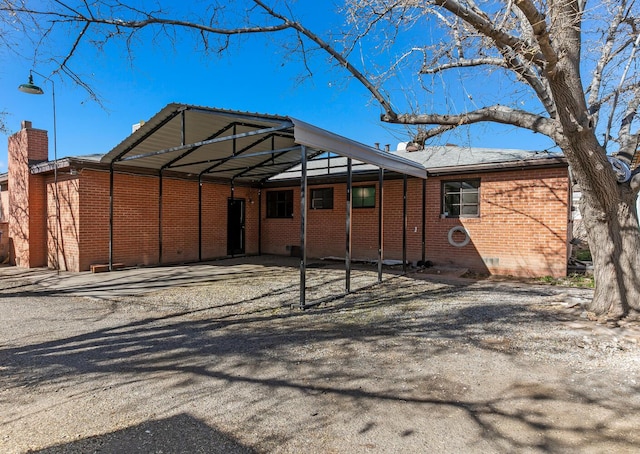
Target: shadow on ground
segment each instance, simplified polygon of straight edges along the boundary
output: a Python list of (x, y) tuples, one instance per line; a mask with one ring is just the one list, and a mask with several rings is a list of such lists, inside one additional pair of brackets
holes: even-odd
[(239, 443), (228, 435), (212, 428), (203, 422), (187, 414), (180, 414), (175, 416), (164, 419), (146, 421), (142, 424), (113, 432), (74, 441), (31, 452), (35, 454), (82, 454), (91, 452), (95, 453), (116, 454), (180, 453), (189, 454), (206, 453), (219, 454), (254, 454), (254, 450)]
[[(596, 452), (612, 449), (623, 452), (640, 449), (637, 427), (640, 405), (625, 396), (640, 393), (640, 387), (617, 392), (586, 392), (588, 382), (571, 385), (553, 380), (544, 384), (532, 371), (507, 384), (499, 382), (500, 367), (526, 368), (516, 334), (529, 333), (521, 327), (552, 325), (553, 319), (543, 320), (528, 301), (552, 295), (553, 289), (498, 286), (478, 288), (397, 278), (339, 301), (304, 312), (289, 310), (298, 287), (280, 270), (281, 284), (275, 283), (276, 273), (263, 276), (272, 285), (267, 292), (248, 288), (239, 299), (228, 296), (230, 282), (207, 282), (205, 303), (196, 304), (186, 289), (171, 294), (185, 309), (162, 314), (134, 313), (130, 322), (105, 323), (110, 314), (100, 316), (98, 326), (85, 317), (83, 333), (68, 336), (64, 327), (54, 339), (38, 341), (20, 339), (0, 348), (0, 360), (3, 372), (0, 383), (7, 390), (80, 386), (95, 394), (106, 380), (121, 386), (160, 386), (163, 393), (175, 393), (184, 405), (210, 396), (184, 391), (199, 382), (207, 383), (216, 399), (239, 399), (236, 411), (251, 414), (245, 424), (264, 424), (312, 398), (319, 409), (295, 422), (307, 431), (325, 431), (336, 413), (363, 416), (385, 404), (398, 411), (405, 408), (436, 419), (456, 414), (497, 451), (532, 450), (555, 452), (570, 449)], [(185, 413), (167, 419), (151, 420), (134, 427), (39, 451), (44, 453), (63, 452), (84, 452), (84, 448), (113, 452), (155, 452), (161, 445), (164, 452), (203, 452), (203, 446), (214, 446), (205, 452), (252, 452), (248, 447)], [(419, 436), (421, 420), (398, 413), (399, 437)], [(557, 343), (541, 344), (539, 352), (551, 357), (567, 347)], [(251, 388), (250, 399), (242, 402), (242, 395), (225, 396), (226, 390), (239, 386)], [(311, 274), (312, 286), (340, 280), (332, 274)], [(464, 364), (473, 358), (481, 368), (484, 360), (491, 365), (484, 374)], [(4, 423), (13, 423), (23, 418), (19, 410), (4, 414)], [(182, 426), (195, 433), (192, 446), (182, 439)], [(362, 434), (385, 422), (374, 419), (360, 428)], [(473, 381), (482, 379), (487, 392), (472, 392)], [(233, 286), (246, 284), (256, 276), (234, 277)], [(109, 307), (112, 314), (120, 312), (128, 304), (125, 300)], [(138, 304), (154, 303), (154, 295), (142, 298)], [(491, 388), (492, 373), (500, 385)], [(456, 367), (472, 376), (456, 374)], [(455, 373), (442, 374), (445, 366)], [(78, 318), (84, 307), (76, 306)], [(62, 327), (74, 320), (60, 321)]]

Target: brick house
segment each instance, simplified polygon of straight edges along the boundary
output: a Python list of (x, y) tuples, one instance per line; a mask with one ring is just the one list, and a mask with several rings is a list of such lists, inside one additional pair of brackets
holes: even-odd
[[(354, 260), (377, 260), (380, 248), (384, 259), (465, 267), (474, 272), (523, 276), (562, 276), (566, 273), (569, 235), (570, 189), (566, 159), (554, 155), (510, 150), (473, 149), (449, 146), (417, 151), (382, 152), (289, 118), (170, 104), (107, 154), (48, 160), (47, 133), (24, 121), (21, 130), (9, 138), (9, 173), (0, 179), (0, 199), (12, 244), (14, 264), (24, 267), (48, 267), (82, 272), (99, 263), (138, 266), (193, 262), (238, 255), (303, 253), (309, 257), (345, 257), (345, 249)], [(352, 195), (347, 210), (347, 191)], [(307, 195), (303, 205), (300, 193)]]

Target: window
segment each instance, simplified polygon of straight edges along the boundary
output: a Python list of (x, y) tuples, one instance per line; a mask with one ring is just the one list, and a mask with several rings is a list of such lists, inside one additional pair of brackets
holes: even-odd
[(352, 187), (352, 204), (353, 208), (371, 208), (375, 207), (375, 186), (361, 186), (357, 187)]
[(479, 202), (480, 180), (470, 180), (468, 181), (453, 181), (443, 182), (442, 187), (443, 198), (442, 207), (442, 214), (448, 217), (473, 216), (479, 216)]
[(289, 218), (293, 217), (293, 190), (285, 190), (281, 191), (271, 191), (267, 192), (267, 218)]
[(333, 209), (333, 188), (321, 188), (319, 189), (311, 189), (311, 209)]

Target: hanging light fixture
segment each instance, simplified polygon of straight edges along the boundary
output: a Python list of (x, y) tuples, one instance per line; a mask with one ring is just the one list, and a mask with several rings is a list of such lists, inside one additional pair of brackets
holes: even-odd
[(44, 91), (38, 86), (33, 83), (33, 76), (30, 71), (28, 83), (19, 85), (18, 90), (25, 93), (32, 94), (44, 94)]

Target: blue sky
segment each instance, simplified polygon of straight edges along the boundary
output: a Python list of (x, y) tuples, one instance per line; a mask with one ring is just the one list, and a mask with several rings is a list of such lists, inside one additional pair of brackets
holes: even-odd
[[(379, 117), (381, 110), (364, 88), (344, 71), (331, 67), (323, 54), (311, 61), (314, 76), (301, 82), (297, 79), (304, 70), (299, 61), (288, 59), (278, 41), (283, 35), (269, 35), (243, 39), (222, 56), (204, 55), (196, 50), (192, 40), (186, 37), (173, 46), (167, 41), (145, 42), (143, 38), (134, 48), (135, 61), (129, 62), (122, 45), (109, 45), (101, 52), (89, 46), (81, 48), (70, 64), (102, 98), (104, 108), (90, 99), (85, 91), (67, 79), (53, 78), (56, 96), (58, 157), (107, 152), (130, 134), (132, 124), (148, 119), (170, 102), (175, 102), (253, 112), (289, 115), (366, 144), (390, 144), (394, 150), (398, 142), (410, 139), (405, 128), (381, 123)], [(51, 83), (34, 74), (34, 82), (46, 91), (43, 96), (27, 95), (16, 90), (19, 84), (26, 83), (30, 67), (48, 77), (55, 66), (38, 62), (34, 68), (32, 59), (19, 57), (5, 49), (0, 49), (0, 111), (7, 111), (5, 121), (11, 133), (19, 130), (22, 119), (32, 121), (33, 127), (49, 130), (50, 159), (53, 159), (53, 125)], [(434, 143), (454, 142), (460, 145), (503, 148), (545, 149), (551, 145), (548, 139), (514, 129), (481, 126), (470, 132), (436, 139)], [(308, 27), (320, 32), (343, 20), (322, 2), (298, 2), (299, 13)], [(446, 103), (452, 96), (451, 92), (437, 91), (429, 95), (434, 105)], [(6, 171), (7, 141), (3, 135), (0, 141), (0, 172)], [(365, 59), (382, 58), (371, 49), (363, 53)], [(69, 42), (62, 40), (51, 44), (60, 50)], [(466, 83), (471, 87), (478, 83), (471, 80)], [(32, 55), (27, 49), (23, 54)]]

